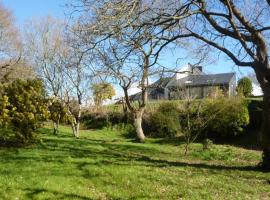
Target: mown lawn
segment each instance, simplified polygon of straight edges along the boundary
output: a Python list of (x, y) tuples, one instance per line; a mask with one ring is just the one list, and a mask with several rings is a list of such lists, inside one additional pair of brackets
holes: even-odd
[(48, 126), (42, 130), (40, 143), (29, 147), (21, 148), (0, 148), (0, 199), (77, 199), (81, 200), (92, 199), (210, 199), (245, 199), (258, 200), (270, 199), (270, 173), (265, 173), (256, 168), (261, 156), (261, 152), (223, 145), (214, 145), (211, 150), (202, 151), (202, 144), (193, 144), (188, 157), (183, 156), (183, 144), (179, 141), (156, 139), (148, 139), (143, 145), (126, 138), (116, 131), (109, 130), (89, 131), (82, 131), (81, 139), (73, 139), (69, 127), (61, 127), (61, 133), (57, 136), (53, 136)]

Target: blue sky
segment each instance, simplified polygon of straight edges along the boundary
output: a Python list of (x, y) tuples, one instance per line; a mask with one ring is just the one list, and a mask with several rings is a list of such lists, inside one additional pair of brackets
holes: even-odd
[[(64, 18), (66, 9), (65, 4), (71, 0), (2, 0), (3, 4), (8, 8), (12, 10), (15, 16), (16, 20), (16, 24), (21, 27), (22, 27), (26, 20), (33, 18), (37, 18), (45, 16), (50, 15), (57, 17)], [(219, 61), (214, 64), (210, 65), (204, 66), (205, 71), (212, 73), (217, 73), (230, 72), (235, 71), (237, 74), (237, 78), (241, 77), (248, 73), (252, 71), (251, 69), (241, 68), (236, 66), (224, 56), (221, 55)], [(175, 55), (170, 54), (166, 54), (162, 59), (162, 64), (169, 66), (175, 66), (177, 54), (176, 52)], [(192, 63), (191, 59), (182, 60), (179, 64), (179, 67), (186, 64), (190, 62)], [(181, 54), (181, 51), (178, 52)]]
[(51, 15), (58, 17), (64, 17), (64, 13), (65, 9), (64, 4), (69, 1), (67, 0), (2, 0), (3, 4), (8, 8), (12, 10), (16, 18), (16, 23), (21, 26), (23, 25), (25, 21), (34, 17), (40, 17), (44, 16)]

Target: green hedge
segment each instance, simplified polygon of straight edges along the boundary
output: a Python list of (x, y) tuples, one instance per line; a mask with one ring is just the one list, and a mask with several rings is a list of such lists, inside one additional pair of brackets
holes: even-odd
[(256, 130), (260, 129), (262, 122), (263, 115), (262, 112), (263, 108), (263, 104), (262, 100), (248, 100), (248, 106), (250, 118), (250, 123), (248, 127), (250, 129)]
[(204, 104), (203, 109), (204, 117), (207, 123), (205, 127), (202, 132), (206, 135), (212, 137), (227, 137), (239, 135), (245, 132), (245, 129), (249, 123), (249, 119), (248, 104), (242, 99), (237, 97), (235, 98), (223, 98), (215, 100), (206, 100)]
[(86, 128), (91, 129), (101, 129), (110, 126), (125, 123), (127, 123), (127, 118), (123, 113), (119, 112), (94, 112), (92, 113), (83, 113), (81, 119), (82, 122)]
[(143, 128), (146, 135), (152, 137), (166, 137), (168, 138), (175, 137), (180, 130), (180, 125), (178, 120), (179, 116), (177, 104), (168, 102), (167, 102), (160, 104), (156, 111), (150, 113), (146, 113), (144, 118), (143, 119)]
[[(199, 134), (214, 138), (215, 137), (227, 137), (239, 135), (245, 132), (245, 129), (249, 123), (249, 113), (248, 108), (254, 107), (253, 104), (240, 98), (222, 98), (218, 99), (206, 99), (193, 101), (194, 107), (194, 112), (190, 115), (193, 126), (192, 131)], [(143, 128), (146, 136), (151, 137), (174, 137), (178, 134), (180, 134), (186, 124), (185, 125), (186, 120), (185, 101), (174, 102), (176, 101), (167, 102), (160, 102), (156, 108), (146, 109), (143, 119)], [(125, 115), (122, 112), (111, 111), (107, 112), (84, 113), (82, 120), (87, 128), (98, 129), (124, 123), (128, 124), (132, 124), (131, 117), (127, 120)], [(260, 122), (260, 118), (252, 114), (256, 111), (252, 112), (251, 122), (257, 127)], [(196, 122), (197, 118), (195, 110), (197, 109), (199, 104), (201, 104), (200, 118), (203, 122)], [(254, 108), (258, 108), (257, 104)], [(258, 115), (260, 116), (258, 109)]]

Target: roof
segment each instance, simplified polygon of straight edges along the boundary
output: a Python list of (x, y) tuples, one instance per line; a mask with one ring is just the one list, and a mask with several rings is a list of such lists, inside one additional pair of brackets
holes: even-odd
[(149, 86), (151, 88), (162, 88), (166, 87), (166, 86), (169, 82), (169, 80), (170, 82), (172, 78), (170, 77), (164, 77), (166, 78), (161, 78)]
[(220, 74), (212, 74), (194, 75), (190, 75), (184, 78), (177, 80), (176, 80), (172, 83), (169, 85), (185, 85), (194, 86), (212, 85), (220, 85), (229, 84), (232, 79), (235, 75), (235, 73), (222, 73)]

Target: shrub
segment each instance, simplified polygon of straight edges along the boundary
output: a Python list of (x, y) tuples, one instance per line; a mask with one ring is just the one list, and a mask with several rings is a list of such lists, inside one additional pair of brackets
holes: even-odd
[(109, 121), (107, 113), (99, 112), (96, 112), (92, 113), (86, 113), (82, 115), (81, 120), (82, 122), (87, 128), (92, 129), (100, 129), (105, 127), (109, 125), (110, 124)]
[(87, 112), (82, 114), (81, 120), (86, 127), (86, 128), (95, 129), (100, 129), (105, 127), (112, 126), (119, 124), (125, 123), (129, 124), (129, 121), (127, 121), (125, 114), (120, 112), (90, 112), (92, 113)]
[(33, 139), (34, 134), (40, 126), (42, 121), (46, 119), (48, 114), (47, 109), (45, 98), (45, 92), (43, 84), (40, 80), (17, 80), (10, 84), (3, 87), (1, 92), (0, 105), (0, 117), (2, 122), (4, 118), (5, 124), (1, 123), (2, 128), (7, 127), (13, 130), (18, 138), (25, 142), (26, 141)]
[(237, 91), (241, 94), (245, 96), (243, 97), (247, 97), (251, 95), (252, 93), (252, 82), (248, 77), (245, 77), (241, 78), (238, 82)]
[(238, 98), (223, 98), (216, 100), (205, 100), (203, 114), (204, 112), (204, 117), (207, 121), (207, 122), (203, 130), (204, 134), (211, 137), (226, 137), (239, 135), (243, 133), (245, 128), (249, 123), (249, 115), (247, 103), (242, 98), (236, 97)]
[(145, 131), (147, 135), (154, 137), (175, 137), (178, 132), (179, 132), (180, 128), (178, 118), (178, 113), (177, 109), (178, 109), (176, 104), (168, 102), (169, 103), (164, 103), (160, 104), (156, 111), (155, 111), (151, 113), (147, 115), (149, 116), (144, 117), (143, 124), (144, 131)]
[(250, 123), (248, 127), (248, 128), (252, 129), (257, 130), (261, 127), (262, 123), (263, 113), (262, 115), (263, 106), (263, 102), (259, 100), (250, 100), (252, 101), (248, 101), (248, 106), (250, 117)]

